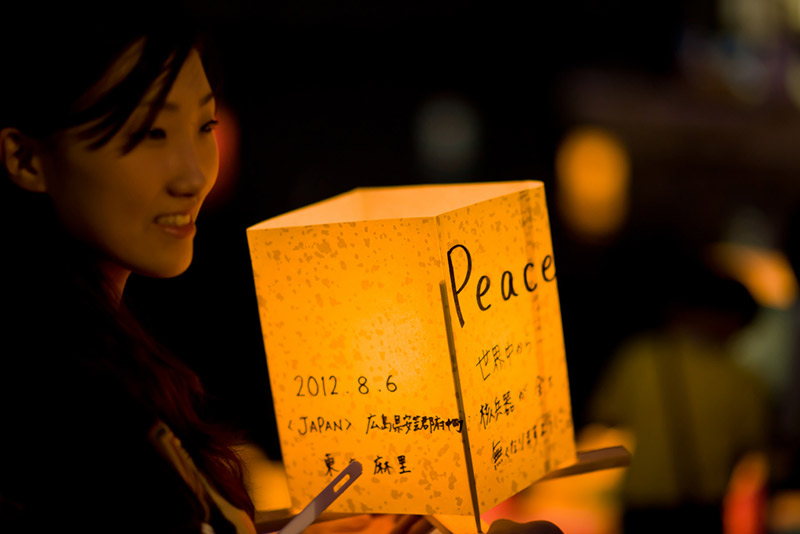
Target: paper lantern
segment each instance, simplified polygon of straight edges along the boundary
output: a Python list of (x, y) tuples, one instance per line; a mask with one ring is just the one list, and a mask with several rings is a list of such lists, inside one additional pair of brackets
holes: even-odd
[(262, 222), (247, 230), (278, 429), (293, 507), (300, 510), (353, 459), (364, 465), (364, 474), (328, 510), (333, 512), (477, 515), (521, 490), (554, 469), (573, 463), (576, 457), (556, 276), (543, 183), (514, 182), (359, 189)]

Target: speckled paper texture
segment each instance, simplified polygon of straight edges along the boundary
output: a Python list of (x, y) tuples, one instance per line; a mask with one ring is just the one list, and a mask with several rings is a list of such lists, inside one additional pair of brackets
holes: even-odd
[[(247, 230), (279, 434), (293, 507), (302, 509), (351, 459), (363, 463), (365, 473), (328, 510), (349, 513), (466, 514), (486, 511), (553, 469), (576, 461), (553, 253), (542, 183), (535, 182), (502, 183), (362, 189), (265, 221)], [(441, 288), (445, 287), (452, 334), (449, 345)]]

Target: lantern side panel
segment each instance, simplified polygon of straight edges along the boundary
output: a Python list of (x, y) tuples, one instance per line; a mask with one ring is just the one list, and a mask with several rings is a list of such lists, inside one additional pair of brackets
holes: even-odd
[(493, 198), (437, 216), (444, 279), (447, 286), (455, 352), (458, 366), (479, 507), (481, 513), (520, 491), (552, 470), (575, 461), (574, 438), (555, 271), (543, 186), (536, 182), (528, 189)]
[(277, 423), (293, 507), (300, 509), (313, 499), (351, 459), (360, 461), (365, 472), (328, 510), (349, 513), (466, 514), (472, 510), (462, 437), (464, 422), (459, 419), (444, 323), (439, 284), (442, 269), (435, 219), (411, 218), (279, 228), (250, 228), (248, 236)]

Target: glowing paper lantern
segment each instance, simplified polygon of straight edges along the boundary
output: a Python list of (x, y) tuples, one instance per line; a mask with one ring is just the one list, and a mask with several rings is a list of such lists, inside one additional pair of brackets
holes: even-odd
[(362, 463), (365, 473), (328, 510), (348, 513), (479, 514), (511, 496), (554, 469), (575, 462), (575, 448), (555, 270), (543, 184), (536, 182), (502, 183), (360, 189), (263, 222), (247, 230), (279, 434), (293, 507), (302, 508), (352, 459)]

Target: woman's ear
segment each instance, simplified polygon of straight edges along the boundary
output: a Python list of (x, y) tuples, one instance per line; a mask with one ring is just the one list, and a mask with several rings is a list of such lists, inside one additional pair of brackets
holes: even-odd
[(14, 128), (0, 129), (0, 163), (14, 183), (23, 189), (34, 192), (46, 192), (46, 185), (40, 159), (37, 153), (38, 142)]

